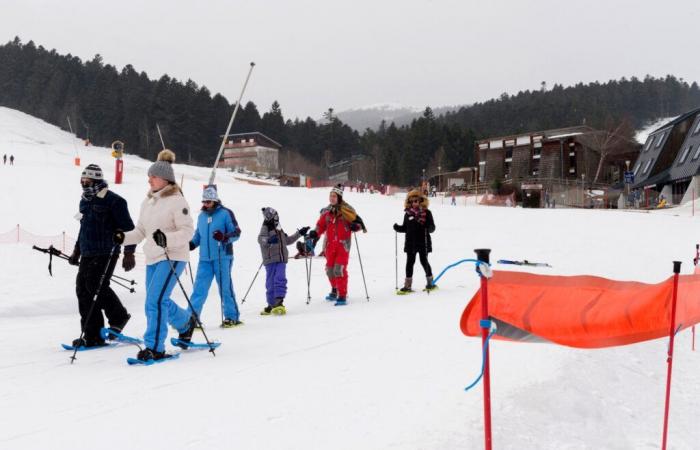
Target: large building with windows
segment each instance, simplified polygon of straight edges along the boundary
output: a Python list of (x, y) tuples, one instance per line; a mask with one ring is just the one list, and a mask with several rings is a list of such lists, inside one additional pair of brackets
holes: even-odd
[(698, 175), (700, 175), (700, 108), (688, 112), (665, 124), (650, 134), (645, 142), (639, 155), (632, 168), (634, 175), (634, 184), (631, 188), (642, 192), (645, 198), (652, 197), (655, 203), (657, 195), (663, 195), (667, 201), (676, 204), (686, 201), (685, 197), (691, 197), (694, 189), (696, 198), (698, 194)]
[(230, 134), (224, 147), (224, 151), (218, 167), (235, 168), (240, 168), (255, 172), (261, 172), (275, 174), (279, 172), (279, 150), (283, 147), (278, 142), (259, 132), (253, 132), (249, 133)]

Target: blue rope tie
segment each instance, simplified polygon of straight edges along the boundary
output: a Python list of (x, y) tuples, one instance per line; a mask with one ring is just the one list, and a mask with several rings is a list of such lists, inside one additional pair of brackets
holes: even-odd
[(481, 319), (480, 322), (480, 328), (486, 328), (491, 330), (486, 339), (483, 346), (482, 355), (482, 363), (480, 372), (477, 378), (469, 385), (464, 389), (465, 392), (468, 391), (477, 385), (482, 378), (485, 370), (485, 365), (487, 352), (489, 343), (491, 338), (497, 331), (495, 323), (490, 320), (485, 320)]
[(481, 261), (474, 259), (463, 259), (447, 266), (446, 268), (442, 270), (438, 276), (433, 280), (433, 284), (436, 285), (438, 281), (446, 272), (452, 268), (467, 262), (475, 263), (476, 272), (481, 276), (482, 275), (479, 269), (479, 265), (483, 264), (486, 265), (491, 265)]

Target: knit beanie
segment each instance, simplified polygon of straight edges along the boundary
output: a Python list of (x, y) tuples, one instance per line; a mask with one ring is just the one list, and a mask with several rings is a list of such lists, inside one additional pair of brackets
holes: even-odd
[(176, 183), (175, 175), (171, 164), (175, 161), (175, 154), (171, 150), (165, 149), (158, 153), (157, 161), (151, 165), (148, 171), (148, 176), (153, 176), (161, 178), (172, 183)]
[(81, 178), (86, 178), (94, 180), (103, 180), (103, 174), (102, 170), (98, 165), (94, 164), (90, 164), (84, 169), (81, 175)]
[(265, 207), (261, 209), (263, 214), (265, 222), (268, 222), (272, 223), (276, 225), (279, 223), (279, 218), (278, 214), (276, 210), (270, 207)]
[(202, 196), (202, 202), (208, 201), (212, 201), (216, 202), (221, 203), (220, 199), (218, 198), (218, 194), (216, 188), (213, 186), (208, 186), (204, 188)]
[(344, 188), (342, 184), (338, 184), (332, 188), (331, 193), (336, 193), (339, 198), (339, 201), (342, 200), (343, 192)]

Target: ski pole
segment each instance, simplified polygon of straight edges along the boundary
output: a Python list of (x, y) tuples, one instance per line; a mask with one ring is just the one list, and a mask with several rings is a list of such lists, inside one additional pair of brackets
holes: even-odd
[(166, 258), (169, 263), (172, 274), (174, 275), (179, 285), (191, 311), (192, 311), (192, 316), (194, 317), (197, 324), (200, 328), (211, 353), (215, 357), (215, 348), (209, 340), (207, 336), (203, 326), (200, 320), (199, 316), (195, 310), (180, 280), (179, 276), (176, 271), (172, 261), (170, 258), (166, 248), (163, 248)]
[(218, 266), (219, 276), (218, 283), (220, 298), (221, 321), (222, 326), (224, 322), (224, 307), (223, 292), (222, 281), (221, 250), (221, 242), (218, 242), (217, 248), (218, 252)]
[(111, 282), (117, 285), (126, 289), (131, 293), (135, 293), (135, 289), (124, 284), (123, 284), (117, 280), (113, 279), (111, 279)]
[[(81, 342), (84, 336), (86, 325), (88, 324), (96, 305), (98, 296), (101, 291), (104, 281), (111, 265), (115, 254), (116, 250), (119, 246), (118, 244), (114, 244), (112, 248), (104, 270), (101, 276), (99, 281), (98, 286), (94, 294), (90, 308), (84, 320), (81, 325), (81, 333), (78, 342)], [(74, 347), (74, 352), (71, 358), (71, 365), (77, 359), (76, 356), (79, 346)]]
[(124, 277), (118, 276), (120, 275), (113, 274), (112, 277), (125, 282), (133, 286), (134, 285), (138, 283), (134, 280), (133, 279), (131, 280)]
[(395, 290), (399, 291), (398, 290), (398, 232), (395, 231)]
[(357, 249), (359, 262), (360, 262), (361, 271), (367, 300), (368, 302), (370, 299), (368, 293), (363, 267), (357, 236), (355, 233), (354, 235)]
[(188, 263), (188, 269), (191, 280), (191, 282), (194, 288), (194, 282), (193, 275), (191, 267), (191, 264), (189, 260)]
[(305, 266), (307, 270), (307, 300), (306, 305), (310, 304), (311, 297), (310, 295), (310, 291), (311, 271), (312, 257), (306, 255), (305, 260)]
[(246, 78), (235, 107), (223, 138), (219, 151), (215, 160), (209, 180), (209, 185), (213, 185), (216, 173), (216, 170), (227, 140), (233, 123), (240, 106), (242, 99), (253, 69), (256, 63), (251, 62), (249, 71)]
[(259, 267), (256, 272), (256, 273), (247, 290), (241, 302), (242, 303), (244, 303), (256, 279), (263, 265), (262, 261)]

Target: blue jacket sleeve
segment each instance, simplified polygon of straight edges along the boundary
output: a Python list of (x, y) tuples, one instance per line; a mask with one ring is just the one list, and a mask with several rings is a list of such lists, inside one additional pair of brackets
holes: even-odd
[(225, 237), (231, 242), (235, 242), (240, 238), (241, 232), (237, 222), (234, 213), (230, 209), (226, 208), (225, 223)]
[[(195, 248), (199, 247), (200, 243), (200, 224), (199, 215), (197, 221), (197, 226), (195, 230), (192, 238), (191, 241), (194, 245), (194, 249)], [(201, 217), (201, 212), (200, 215)]]

